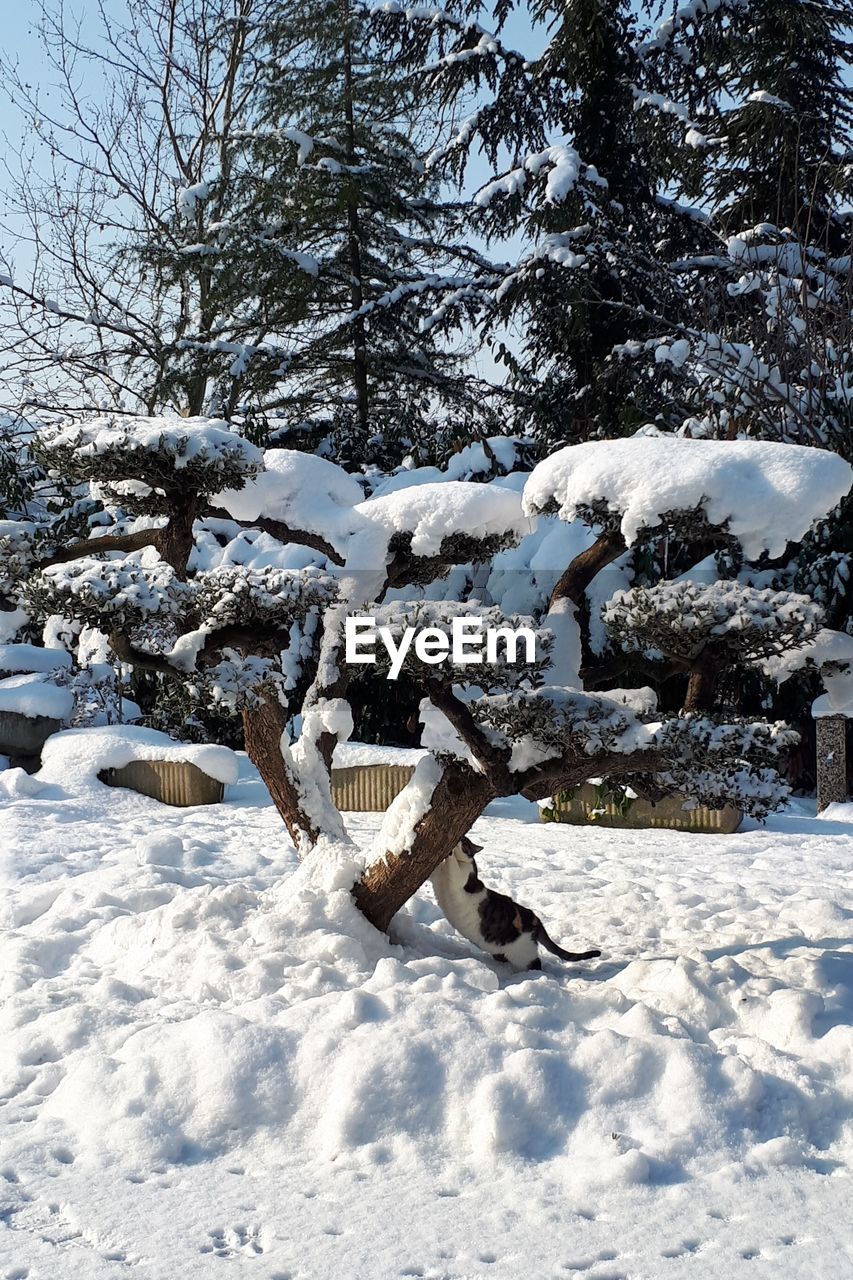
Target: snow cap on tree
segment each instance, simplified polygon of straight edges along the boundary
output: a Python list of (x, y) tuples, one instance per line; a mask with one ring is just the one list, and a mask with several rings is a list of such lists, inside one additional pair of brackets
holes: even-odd
[(38, 437), (37, 449), (47, 466), (74, 480), (95, 482), (104, 498), (143, 514), (160, 514), (190, 495), (208, 495), (222, 488), (237, 489), (263, 469), (263, 452), (233, 431), (227, 422), (206, 418), (106, 416), (47, 430)]
[(853, 483), (853, 466), (831, 452), (808, 447), (751, 440), (717, 441), (655, 435), (580, 444), (562, 449), (536, 466), (525, 486), (522, 503), (528, 515), (557, 512), (565, 521), (604, 511), (615, 518), (627, 544), (633, 544), (641, 530), (659, 528), (673, 512), (699, 513), (711, 525), (720, 526), (739, 541), (747, 558), (756, 558), (765, 551), (774, 556), (783, 555), (788, 541), (797, 541), (844, 497)]

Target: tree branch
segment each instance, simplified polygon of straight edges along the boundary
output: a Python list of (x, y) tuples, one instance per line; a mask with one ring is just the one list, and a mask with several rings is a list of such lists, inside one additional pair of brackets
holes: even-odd
[(436, 708), (442, 712), (465, 743), (489, 780), (496, 794), (510, 794), (514, 788), (513, 775), (509, 769), (509, 751), (492, 743), (474, 717), (469, 707), (448, 688), (438, 682), (428, 682), (427, 686), (430, 700)]
[(295, 529), (281, 521), (261, 516), (252, 520), (237, 520), (222, 508), (209, 508), (206, 514), (211, 517), (230, 521), (245, 529), (258, 529), (268, 533), (283, 543), (292, 543), (308, 546), (326, 556), (336, 565), (341, 566), (345, 563), (341, 555), (322, 535), (305, 530)]
[(158, 546), (158, 538), (163, 529), (159, 526), (126, 534), (106, 535), (88, 539), (59, 548), (35, 564), (38, 571), (52, 565), (65, 563), (88, 555), (92, 555), (113, 551), (135, 551), (147, 546)]
[(549, 611), (561, 600), (569, 600), (578, 607), (582, 602), (585, 591), (599, 572), (626, 550), (626, 543), (620, 531), (614, 530), (602, 533), (592, 545), (575, 557), (562, 574), (554, 588), (549, 603)]

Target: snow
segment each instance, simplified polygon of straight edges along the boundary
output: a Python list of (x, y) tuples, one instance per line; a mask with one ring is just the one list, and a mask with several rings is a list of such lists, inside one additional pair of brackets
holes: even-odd
[[(849, 805), (816, 819), (803, 802), (772, 822), (724, 837), (535, 824), (535, 805), (501, 801), (473, 829), (484, 879), (537, 910), (553, 937), (565, 946), (602, 946), (601, 961), (568, 967), (545, 955), (543, 975), (513, 974), (452, 932), (427, 887), (397, 919), (390, 942), (356, 914), (349, 891), (356, 864), (330, 849), (299, 867), (269, 798), (246, 764), (226, 804), (190, 811), (168, 809), (130, 791), (80, 790), (75, 779), (39, 775), (1, 804), (0, 1125), (0, 1275), (104, 1280), (122, 1274), (182, 1280), (230, 1275), (387, 1280), (404, 1274), (455, 1280), (517, 1280), (518, 1275), (713, 1279), (720, 1275), (797, 1280), (835, 1271), (849, 1248), (850, 1175), (853, 1170), (853, 829)], [(360, 849), (371, 847), (379, 818), (354, 814), (347, 821)]]
[(89, 457), (121, 451), (138, 451), (160, 455), (169, 454), (174, 467), (180, 471), (192, 462), (231, 470), (237, 464), (249, 474), (261, 468), (263, 452), (234, 432), (227, 421), (202, 417), (142, 417), (105, 415), (57, 428), (43, 434), (46, 447), (72, 447), (79, 456)]
[(48, 673), (61, 668), (69, 668), (72, 664), (72, 656), (63, 649), (41, 647), (25, 643), (0, 644), (0, 672), (11, 673), (25, 672), (30, 673)]
[(665, 512), (700, 509), (713, 525), (725, 525), (739, 540), (748, 559), (755, 559), (765, 550), (772, 556), (783, 555), (788, 541), (797, 541), (844, 497), (853, 482), (853, 467), (835, 454), (809, 447), (760, 441), (714, 441), (656, 435), (584, 443), (564, 448), (537, 465), (524, 488), (523, 503), (528, 516), (556, 507), (564, 520), (573, 520), (580, 508), (601, 501), (621, 515), (621, 529), (627, 543), (632, 545), (641, 529), (658, 526)]
[(426, 483), (362, 502), (356, 510), (365, 523), (349, 542), (347, 569), (372, 569), (385, 567), (389, 541), (394, 533), (410, 533), (412, 554), (419, 556), (433, 556), (438, 554), (444, 539), (456, 534), (467, 534), (474, 538), (482, 539), (493, 536), (520, 538), (532, 527), (523, 515), (518, 493), (511, 488), (495, 483), (487, 485), (463, 481), (448, 481), (444, 483)]
[(781, 684), (808, 664), (820, 669), (829, 664), (848, 665), (853, 668), (853, 635), (822, 627), (807, 645), (790, 651), (781, 655), (768, 658), (762, 665), (763, 672)]
[(102, 787), (97, 780), (98, 773), (108, 768), (122, 768), (133, 761), (148, 760), (183, 762), (193, 764), (210, 777), (226, 785), (235, 783), (238, 776), (238, 761), (235, 753), (226, 747), (212, 744), (179, 743), (159, 731), (131, 725), (114, 725), (101, 727), (67, 730), (54, 735), (49, 739), (42, 752), (42, 767), (38, 775), (39, 781), (82, 790)]
[(338, 743), (334, 751), (333, 766), (337, 768), (346, 768), (358, 766), (386, 765), (401, 766), (414, 766), (427, 754), (423, 748), (405, 748), (348, 741)]
[(433, 794), (442, 777), (443, 769), (434, 756), (427, 754), (418, 761), (411, 779), (386, 811), (376, 838), (375, 848), (380, 857), (386, 854), (401, 854), (410, 849), (414, 841), (417, 825), (429, 810)]
[(260, 516), (284, 522), (292, 528), (320, 534), (336, 546), (343, 544), (356, 525), (352, 510), (363, 501), (363, 492), (356, 480), (336, 464), (315, 455), (287, 449), (267, 449), (264, 454), (264, 470), (239, 490), (222, 492), (211, 499), (211, 506), (225, 508), (234, 519), (251, 521)]
[(0, 681), (0, 712), (10, 712), (34, 719), (42, 717), (61, 721), (71, 715), (74, 707), (74, 698), (69, 690), (50, 683), (43, 673), (15, 675)]
[[(514, 195), (525, 191), (528, 181), (528, 175), (538, 176), (543, 170), (547, 170), (544, 194), (545, 203), (550, 205), (562, 203), (575, 187), (580, 175), (582, 161), (575, 148), (567, 144), (546, 147), (543, 151), (527, 156), (522, 165), (493, 180), (480, 189), (474, 197), (474, 205), (483, 208), (487, 207), (497, 195)], [(590, 165), (587, 176), (597, 185), (607, 186)]]

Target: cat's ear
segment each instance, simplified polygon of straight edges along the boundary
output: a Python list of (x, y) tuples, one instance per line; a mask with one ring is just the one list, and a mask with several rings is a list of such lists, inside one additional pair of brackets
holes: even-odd
[(467, 856), (472, 858), (478, 853), (482, 851), (483, 846), (478, 845), (468, 837), (466, 836), (462, 838), (461, 844), (463, 851)]

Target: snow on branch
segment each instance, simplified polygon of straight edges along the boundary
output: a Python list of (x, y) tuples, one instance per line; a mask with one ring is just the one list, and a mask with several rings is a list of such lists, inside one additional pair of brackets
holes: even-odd
[(262, 470), (248, 478), (243, 486), (224, 490), (211, 497), (212, 504), (223, 509), (236, 520), (251, 523), (259, 518), (279, 522), (291, 531), (299, 530), (322, 537), (342, 556), (348, 539), (361, 522), (354, 511), (364, 500), (363, 490), (356, 480), (336, 464), (316, 455), (289, 449), (272, 448), (264, 452)]
[(562, 203), (583, 177), (585, 181), (599, 188), (607, 188), (607, 183), (597, 172), (594, 167), (584, 163), (575, 148), (568, 144), (548, 146), (543, 151), (527, 156), (522, 164), (482, 187), (474, 197), (474, 204), (485, 209), (497, 195), (518, 195), (524, 192), (533, 179), (544, 177), (543, 194), (544, 203), (550, 205)]
[(434, 578), (437, 571), (436, 560), (448, 565), (487, 557), (503, 547), (514, 545), (532, 528), (522, 511), (519, 494), (515, 490), (496, 483), (484, 485), (466, 481), (449, 481), (444, 483), (427, 483), (411, 487), (363, 502), (355, 509), (361, 524), (348, 543), (346, 570), (362, 579), (360, 598), (373, 600), (378, 597), (386, 579), (389, 562), (395, 553), (404, 560), (421, 558), (429, 564), (429, 571)]
[(36, 440), (35, 449), (47, 466), (77, 481), (96, 481), (106, 496), (112, 495), (119, 504), (130, 502), (140, 512), (159, 513), (168, 505), (167, 499), (190, 494), (208, 494), (224, 486), (236, 489), (263, 469), (263, 452), (231, 430), (227, 422), (205, 418), (123, 417), (105, 416), (44, 431)]
[(809, 644), (819, 632), (824, 611), (807, 596), (750, 587), (735, 581), (719, 581), (708, 584), (678, 580), (616, 593), (604, 606), (601, 617), (611, 636), (627, 651), (641, 652), (652, 647), (665, 655), (689, 661), (709, 647), (724, 664), (755, 663), (771, 655), (780, 655)]
[(522, 497), (526, 514), (555, 513), (570, 521), (598, 502), (619, 517), (621, 531), (628, 546), (635, 542), (641, 530), (659, 527), (670, 512), (700, 512), (711, 525), (723, 527), (739, 541), (747, 558), (754, 559), (765, 551), (774, 556), (783, 555), (787, 542), (800, 540), (816, 520), (825, 516), (848, 492), (853, 482), (853, 469), (845, 460), (825, 450), (763, 441), (714, 441), (657, 435), (585, 443), (564, 448), (538, 464), (527, 482)]

